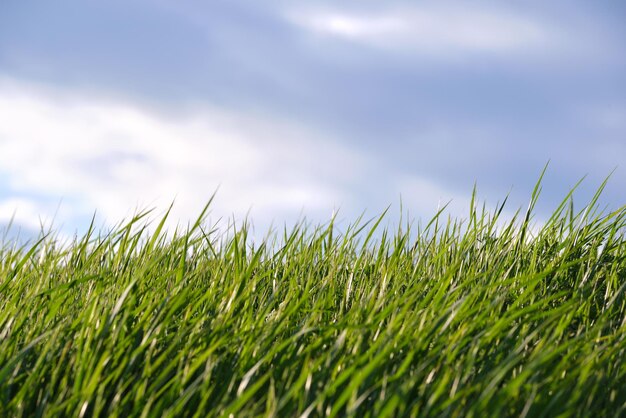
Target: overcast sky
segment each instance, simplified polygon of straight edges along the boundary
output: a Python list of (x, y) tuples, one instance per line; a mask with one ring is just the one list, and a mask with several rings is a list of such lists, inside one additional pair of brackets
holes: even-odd
[(363, 211), (374, 216), (390, 204), (399, 211), (399, 203), (417, 219), (432, 215), (440, 204), (451, 200), (450, 213), (464, 217), (474, 182), (481, 198), (494, 205), (510, 193), (512, 212), (527, 201), (543, 166), (550, 160), (538, 217), (545, 216), (580, 178), (587, 176), (578, 198), (581, 204), (615, 167), (603, 203), (615, 208), (626, 204), (626, 4), (622, 1), (427, 2), (163, 1), (71, 1), (37, 2), (4, 0), (0, 2), (0, 226), (12, 218), (24, 228), (36, 228), (53, 218), (63, 231), (82, 230), (95, 211), (102, 223), (114, 224), (138, 208), (164, 208), (175, 198), (175, 217), (182, 222), (194, 217), (219, 186), (212, 215), (243, 217), (247, 212), (259, 227), (293, 221), (301, 216), (325, 222), (337, 208), (344, 219), (353, 219)]

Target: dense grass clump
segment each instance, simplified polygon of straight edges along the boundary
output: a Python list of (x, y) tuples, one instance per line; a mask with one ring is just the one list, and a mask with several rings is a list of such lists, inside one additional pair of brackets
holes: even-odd
[(502, 208), (492, 212), (472, 207), (465, 221), (446, 218), (441, 213), (426, 225), (385, 230), (379, 218), (367, 223), (358, 222), (341, 233), (332, 224), (314, 228), (302, 222), (290, 231), (271, 235), (264, 242), (253, 244), (245, 227), (223, 232), (207, 227), (203, 217), (186, 232), (166, 235), (163, 223), (148, 230), (142, 215), (106, 234), (90, 232), (66, 246), (49, 237), (21, 248), (6, 242), (0, 252), (0, 416), (373, 416), (624, 416), (626, 412), (626, 208), (608, 213), (597, 211), (597, 196), (583, 211), (575, 212), (569, 196), (546, 223), (531, 229), (535, 192), (529, 209), (506, 221), (499, 219)]

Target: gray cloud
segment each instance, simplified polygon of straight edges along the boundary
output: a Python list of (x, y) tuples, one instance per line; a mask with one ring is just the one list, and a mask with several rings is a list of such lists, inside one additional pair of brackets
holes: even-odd
[[(68, 92), (78, 92), (83, 107), (91, 96), (95, 102), (125, 103), (173, 126), (191, 117), (203, 106), (240, 117), (255, 128), (241, 130), (245, 150), (275, 152), (275, 161), (240, 173), (240, 184), (257, 179), (271, 185), (261, 195), (284, 190), (298, 196), (296, 184), (323, 184), (335, 190), (327, 200), (350, 201), (350, 208), (383, 208), (410, 184), (442, 189), (442, 195), (458, 195), (462, 201), (475, 181), (491, 200), (501, 199), (512, 187), (521, 203), (527, 196), (545, 162), (552, 161), (546, 180), (547, 202), (556, 202), (582, 175), (589, 174), (585, 195), (619, 163), (624, 150), (626, 94), (626, 55), (623, 47), (625, 7), (617, 1), (591, 5), (585, 2), (530, 2), (515, 6), (492, 2), (477, 2), (469, 11), (457, 2), (441, 2), (429, 7), (403, 2), (380, 4), (311, 2), (301, 14), (293, 2), (272, 2), (259, 5), (244, 1), (214, 3), (122, 2), (95, 3), (68, 1), (32, 8), (4, 2), (0, 7), (0, 63), (6, 76), (34, 89), (55, 87), (62, 98), (57, 106), (67, 108)], [(100, 167), (98, 180), (105, 190), (117, 174), (138, 170), (147, 175), (164, 168), (130, 147), (140, 133), (131, 130), (127, 139), (120, 139), (113, 122), (103, 132), (109, 147), (70, 158), (70, 168), (79, 172), (86, 166)], [(340, 159), (324, 158), (329, 142), (361, 162), (358, 170), (346, 168), (337, 176)], [(619, 167), (608, 187), (606, 200), (614, 205), (624, 204), (620, 190), (626, 185), (626, 171)], [(337, 15), (344, 19), (333, 32), (305, 19)], [(194, 176), (220, 178), (213, 170), (196, 165)], [(286, 134), (272, 127), (286, 123), (299, 128)], [(18, 188), (40, 181), (23, 177), (13, 185)], [(289, 157), (304, 144), (303, 156)], [(441, 20), (453, 21), (447, 34)], [(484, 22), (475, 33), (474, 21)], [(63, 141), (52, 134), (47, 140)], [(55, 193), (67, 193), (74, 185)], [(206, 183), (210, 190), (218, 181)]]

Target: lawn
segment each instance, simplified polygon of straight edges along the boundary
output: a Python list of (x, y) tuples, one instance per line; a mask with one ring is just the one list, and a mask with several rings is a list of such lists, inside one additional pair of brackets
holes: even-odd
[(52, 233), (24, 246), (6, 241), (0, 250), (0, 416), (235, 416), (357, 416), (361, 417), (416, 416), (626, 416), (626, 206), (616, 211), (599, 210), (597, 194), (584, 208), (576, 211), (570, 194), (543, 225), (534, 224), (533, 210), (540, 194), (537, 186), (528, 207), (510, 219), (502, 219), (502, 205), (491, 211), (473, 201), (465, 219), (449, 218), (444, 210), (431, 220), (388, 227), (385, 215), (340, 228), (332, 223), (316, 226), (305, 222), (269, 234), (264, 241), (252, 240), (246, 226), (219, 228), (206, 222), (206, 209), (195, 224), (177, 231), (163, 227), (166, 218), (151, 221), (147, 212), (106, 232), (91, 230), (71, 242), (60, 243)]

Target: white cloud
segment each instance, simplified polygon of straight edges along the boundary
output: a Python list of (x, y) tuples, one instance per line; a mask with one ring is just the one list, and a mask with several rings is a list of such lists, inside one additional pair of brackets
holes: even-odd
[(291, 11), (287, 14), (287, 19), (297, 25), (319, 34), (342, 38), (374, 47), (393, 50), (418, 52), (441, 56), (462, 53), (502, 53), (526, 51), (543, 51), (556, 45), (561, 37), (559, 33), (536, 19), (498, 10), (481, 9), (474, 5), (468, 7), (456, 5), (438, 6), (422, 6), (388, 8), (382, 11), (358, 12), (343, 10), (315, 9)]
[[(408, 177), (378, 160), (381, 156), (365, 154), (365, 149), (360, 151), (288, 121), (257, 114), (228, 111), (206, 106), (197, 106), (194, 110), (177, 112), (179, 116), (162, 116), (144, 106), (118, 100), (114, 101), (0, 78), (0, 175), (8, 192), (0, 193), (0, 223), (8, 221), (15, 212), (16, 223), (39, 231), (41, 218), (46, 226), (54, 217), (56, 225), (79, 227), (97, 210), (100, 217), (112, 224), (132, 216), (136, 210), (155, 207), (163, 210), (176, 198), (172, 221), (193, 220), (215, 190), (220, 187), (212, 209), (212, 219), (234, 215), (238, 221), (249, 212), (260, 233), (273, 221), (279, 224), (297, 219), (302, 213), (315, 222), (327, 220), (336, 209), (348, 223), (367, 206), (376, 216), (377, 205), (395, 204), (400, 194), (412, 217), (428, 217), (435, 214), (438, 207), (453, 199), (447, 213), (465, 218), (469, 205), (467, 194), (448, 190), (437, 182), (418, 176)], [(378, 171), (371, 167), (388, 167)]]
[[(180, 118), (164, 118), (138, 105), (98, 99), (75, 93), (48, 90), (0, 78), (0, 173), (12, 191), (52, 200), (61, 198), (73, 207), (68, 216), (88, 216), (95, 210), (111, 223), (132, 215), (133, 208), (165, 207), (176, 198), (174, 219), (193, 219), (214, 191), (220, 187), (212, 212), (217, 216), (236, 215), (239, 220), (250, 208), (253, 219), (268, 223), (274, 219), (281, 221), (290, 216), (297, 217), (301, 210), (311, 213), (331, 213), (335, 206), (349, 204), (351, 200), (350, 185), (357, 181), (365, 165), (365, 158), (354, 151), (290, 123), (258, 115), (231, 112), (209, 107), (199, 107)], [(6, 219), (17, 205), (21, 223), (31, 226), (38, 222), (38, 215), (52, 217), (51, 208), (35, 204), (32, 200), (19, 200), (0, 196), (0, 219)]]
[(52, 219), (41, 218), (42, 213), (48, 212), (49, 208), (44, 208), (32, 199), (20, 198), (13, 197), (0, 201), (0, 227), (4, 227), (10, 223), (24, 227), (34, 231), (39, 231), (41, 227), (46, 227)]
[(424, 178), (412, 176), (404, 176), (397, 181), (397, 191), (402, 194), (402, 198), (406, 205), (420, 214), (425, 214), (433, 216), (442, 208), (447, 205), (446, 212), (452, 216), (462, 218), (466, 217), (469, 212), (471, 197), (464, 194), (460, 195), (433, 181)]
[[(472, 199), (470, 194), (456, 192), (434, 181), (412, 176), (404, 176), (398, 180), (398, 190), (402, 191), (402, 197), (407, 207), (417, 210), (425, 218), (421, 218), (426, 222), (430, 221), (437, 212), (445, 207), (441, 219), (445, 221), (449, 215), (455, 220), (464, 220), (466, 224), (469, 218)], [(519, 202), (518, 206), (509, 200), (496, 223), (498, 230), (507, 227), (514, 218), (518, 209), (522, 212), (516, 217), (517, 225), (521, 222), (527, 202)], [(490, 201), (478, 190), (475, 202), (479, 217), (484, 203), (488, 214), (493, 215), (502, 203), (502, 200), (496, 201)], [(531, 232), (537, 235), (548, 219), (535, 212), (531, 224)]]

